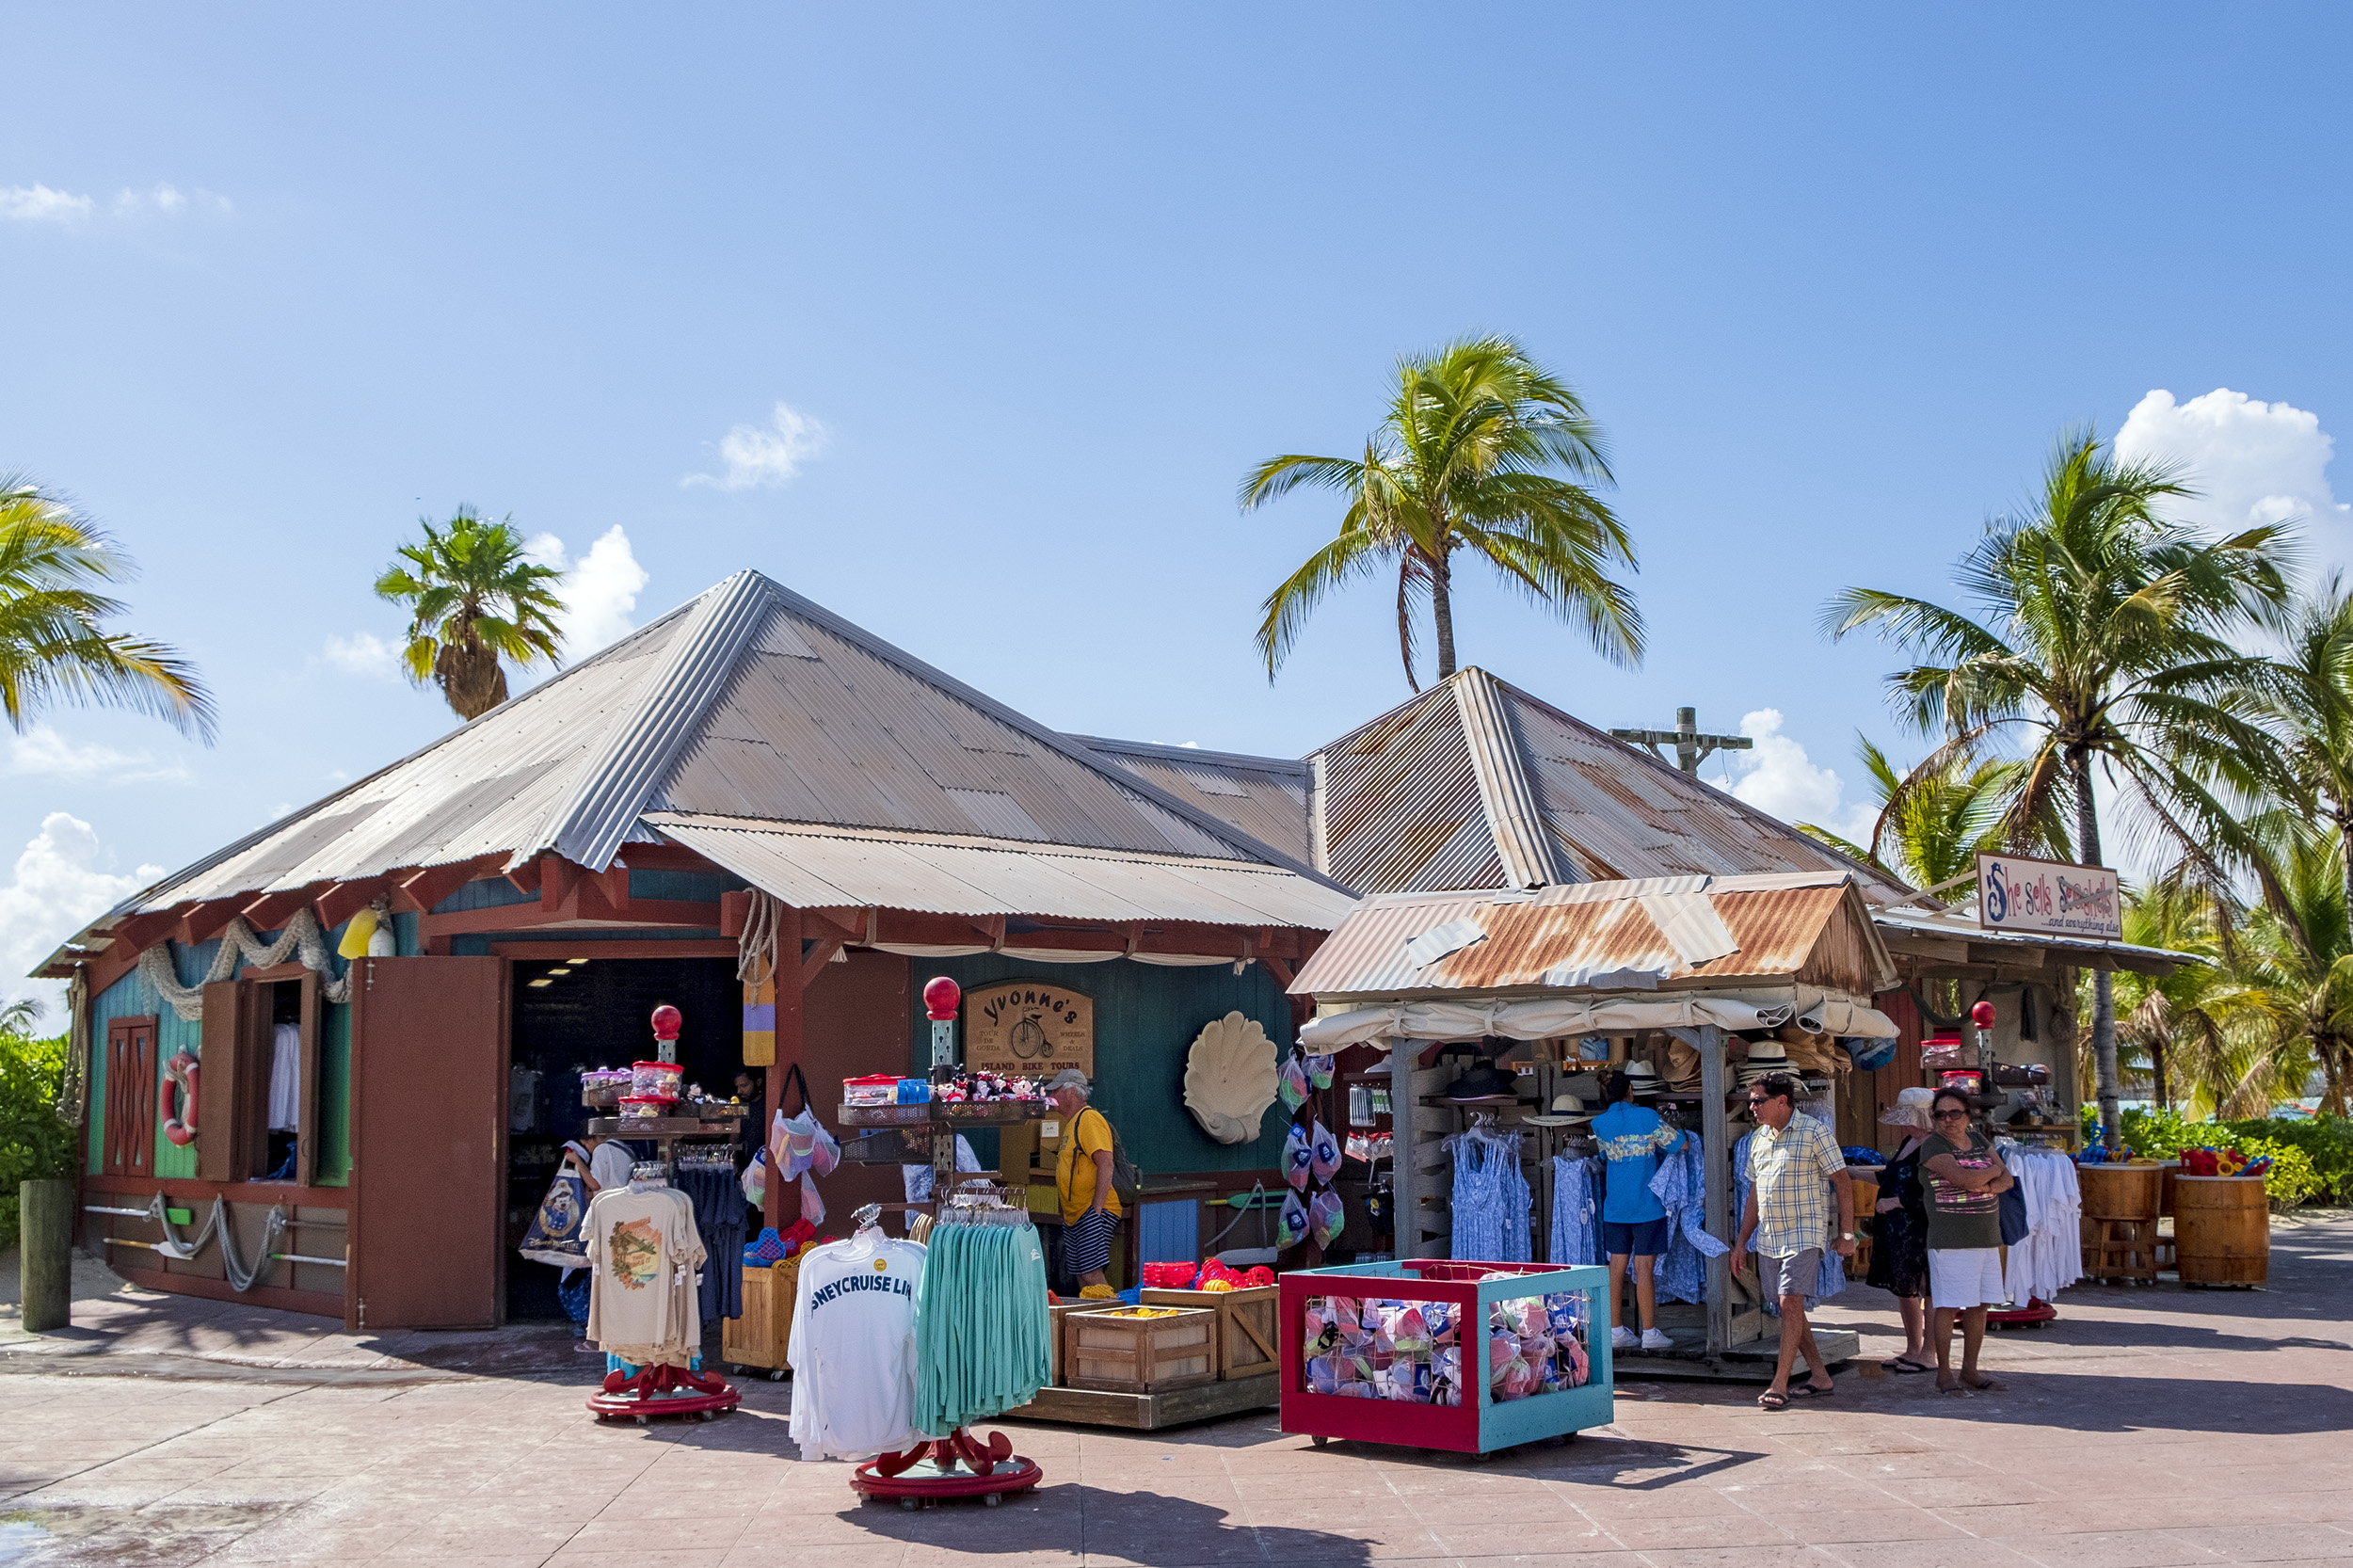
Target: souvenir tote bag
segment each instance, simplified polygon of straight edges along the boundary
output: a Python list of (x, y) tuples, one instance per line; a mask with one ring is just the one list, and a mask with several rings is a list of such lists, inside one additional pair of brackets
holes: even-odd
[(568, 1269), (584, 1267), (587, 1263), (584, 1230), (588, 1202), (585, 1187), (580, 1176), (568, 1166), (555, 1177), (532, 1220), (519, 1250), (523, 1258)]

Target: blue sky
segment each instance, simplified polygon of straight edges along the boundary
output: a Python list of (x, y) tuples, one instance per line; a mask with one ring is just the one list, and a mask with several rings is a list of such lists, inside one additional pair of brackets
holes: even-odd
[(152, 865), (174, 866), (429, 739), (452, 722), (437, 698), (388, 680), (375, 653), (402, 625), (367, 585), (420, 516), (468, 503), (562, 540), (587, 642), (753, 566), (1054, 726), (1296, 756), (1406, 696), (1381, 584), (1331, 602), (1273, 687), (1250, 646), (1260, 598), (1333, 524), (1320, 498), (1238, 517), (1239, 475), (1274, 452), (1359, 450), (1396, 355), (1474, 330), (1508, 331), (1579, 386), (1610, 436), (1654, 648), (1640, 672), (1610, 669), (1562, 627), (1465, 571), (1461, 654), (1598, 724), (1666, 723), (1678, 703), (1769, 736), (1742, 792), (1791, 815), (1851, 810), (1853, 730), (1897, 739), (1878, 696), (1888, 652), (1817, 634), (1821, 600), (1848, 582), (1934, 592), (1988, 512), (2020, 491), (2060, 425), (2085, 420), (2199, 467), (2215, 521), (2281, 508), (2316, 515), (2315, 557), (2353, 557), (2329, 483), (2329, 432), (2348, 424), (2344, 12), (2296, 6), (1885, 8), (700, 8), (688, 14), (419, 5), (397, 8), (6, 8), (10, 112), (0, 119), (0, 462), (73, 493), (140, 563), (128, 626), (179, 643), (215, 684), (226, 722), (209, 751), (129, 714), (56, 712), (0, 768), (0, 959), (12, 973)]

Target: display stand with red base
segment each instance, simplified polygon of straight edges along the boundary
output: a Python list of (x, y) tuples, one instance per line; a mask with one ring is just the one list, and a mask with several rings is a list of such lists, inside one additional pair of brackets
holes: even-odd
[(2024, 1307), (1988, 1308), (1987, 1319), (1988, 1327), (2004, 1329), (2025, 1328), (2039, 1328), (2058, 1317), (2056, 1305), (2040, 1298), (2032, 1298)]
[(651, 1418), (696, 1416), (707, 1421), (741, 1404), (741, 1393), (725, 1381), (673, 1365), (641, 1367), (633, 1375), (616, 1368), (607, 1373), (601, 1391), (585, 1401), (600, 1422), (630, 1417), (646, 1426)]
[(932, 1500), (979, 1496), (985, 1506), (997, 1507), (1005, 1495), (1030, 1490), (1042, 1481), (1043, 1470), (1034, 1461), (1012, 1453), (1010, 1439), (1000, 1432), (983, 1441), (960, 1428), (944, 1438), (921, 1441), (906, 1451), (882, 1454), (857, 1467), (850, 1482), (865, 1500), (896, 1499), (908, 1510)]

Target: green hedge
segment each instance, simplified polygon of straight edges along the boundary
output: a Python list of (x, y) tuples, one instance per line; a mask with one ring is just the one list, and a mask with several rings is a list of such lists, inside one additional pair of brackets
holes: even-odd
[(75, 1176), (80, 1135), (55, 1113), (67, 1052), (65, 1036), (39, 1040), (0, 1033), (0, 1247), (14, 1246), (19, 1236), (19, 1183), (27, 1179)]
[(2252, 1158), (2270, 1156), (2275, 1163), (2265, 1176), (2267, 1196), (2275, 1207), (2285, 1208), (2314, 1201), (2343, 1203), (2353, 1197), (2353, 1120), (2340, 1117), (2268, 1118), (2224, 1122), (2191, 1122), (2169, 1111), (2126, 1111), (2123, 1117), (2125, 1144), (2135, 1154), (2156, 1159), (2172, 1159), (2185, 1146), (2231, 1149)]

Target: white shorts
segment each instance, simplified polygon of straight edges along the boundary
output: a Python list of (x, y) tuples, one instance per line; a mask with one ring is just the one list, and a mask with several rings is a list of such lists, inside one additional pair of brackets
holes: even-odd
[(1928, 1255), (1931, 1304), (1934, 1308), (1964, 1310), (1981, 1305), (1999, 1305), (2008, 1301), (1999, 1247), (1962, 1249), (1929, 1249)]

